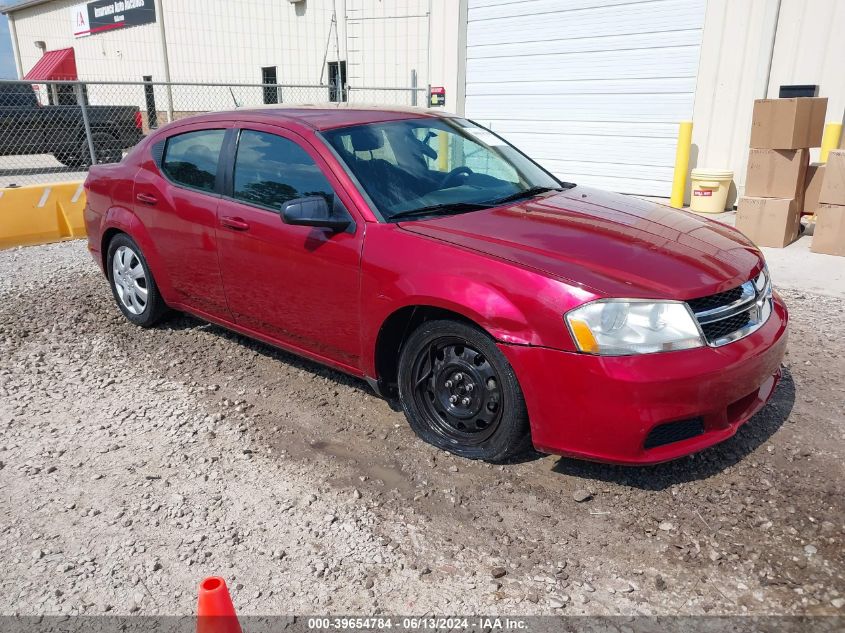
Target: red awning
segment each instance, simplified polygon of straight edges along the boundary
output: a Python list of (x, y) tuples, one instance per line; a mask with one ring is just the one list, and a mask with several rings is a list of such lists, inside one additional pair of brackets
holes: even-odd
[(36, 64), (24, 77), (25, 80), (65, 80), (74, 81), (78, 79), (76, 66), (74, 48), (67, 48), (45, 52)]

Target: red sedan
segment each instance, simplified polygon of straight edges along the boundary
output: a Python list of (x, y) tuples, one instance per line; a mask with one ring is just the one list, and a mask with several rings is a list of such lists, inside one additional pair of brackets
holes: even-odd
[(744, 237), (729, 227), (645, 201), (562, 182), (493, 132), (459, 117), (415, 110), (305, 107), (228, 111), (181, 120), (151, 133), (118, 164), (92, 167), (86, 182), (89, 249), (110, 282), (117, 305), (129, 321), (147, 328), (173, 308), (366, 379), (378, 393), (399, 401), (413, 430), (426, 442), (465, 457), (496, 461), (508, 459), (533, 445), (541, 451), (632, 465), (659, 462), (693, 453), (727, 438), (767, 402), (775, 389), (786, 344), (787, 309), (772, 288), (762, 254)]

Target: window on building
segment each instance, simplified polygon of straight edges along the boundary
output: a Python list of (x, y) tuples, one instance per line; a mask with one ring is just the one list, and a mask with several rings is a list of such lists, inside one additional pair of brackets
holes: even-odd
[(267, 104), (280, 103), (278, 88), (274, 85), (278, 83), (277, 76), (277, 66), (272, 67), (262, 67), (262, 84), (273, 84), (273, 86), (269, 86), (265, 85), (263, 88), (263, 103)]
[(234, 178), (234, 198), (278, 212), (284, 203), (297, 198), (311, 196), (324, 196), (331, 209), (334, 195), (331, 185), (310, 155), (294, 141), (272, 134), (244, 129), (240, 135), (235, 163)]
[(329, 101), (336, 102), (347, 101), (347, 91), (346, 86), (347, 80), (346, 61), (337, 61), (333, 62), (328, 62), (329, 96)]
[(215, 181), (219, 157), (226, 130), (218, 129), (189, 132), (169, 137), (166, 144), (162, 161), (162, 170), (167, 176), (178, 184), (205, 191), (214, 191)]

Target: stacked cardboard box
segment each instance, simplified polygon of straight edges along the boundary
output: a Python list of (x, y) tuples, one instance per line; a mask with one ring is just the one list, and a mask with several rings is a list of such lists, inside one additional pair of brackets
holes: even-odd
[(834, 150), (829, 153), (819, 193), (819, 199), (816, 215), (816, 223), (811, 250), (815, 252), (836, 255), (845, 256), (845, 150)]
[(783, 247), (795, 240), (798, 236), (801, 213), (805, 205), (805, 187), (809, 165), (809, 148), (821, 145), (827, 104), (827, 98), (794, 98), (790, 99), (767, 99), (755, 101), (752, 120), (752, 127), (745, 195), (739, 200), (736, 227), (759, 246)]

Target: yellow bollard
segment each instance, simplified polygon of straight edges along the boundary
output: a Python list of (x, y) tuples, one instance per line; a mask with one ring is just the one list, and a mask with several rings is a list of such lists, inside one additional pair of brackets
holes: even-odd
[(825, 164), (827, 161), (829, 152), (832, 150), (837, 149), (843, 126), (841, 123), (828, 123), (825, 128), (821, 145), (820, 162)]
[(438, 151), (438, 170), (444, 172), (448, 170), (448, 137), (446, 132), (440, 131), (438, 135), (439, 146)]
[(693, 121), (681, 121), (679, 128), (673, 179), (670, 201), (670, 206), (674, 208), (679, 209), (683, 207), (686, 184), (689, 168), (689, 163), (693, 125)]

